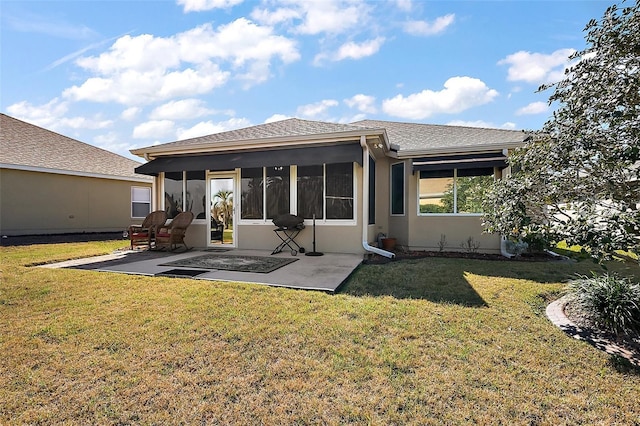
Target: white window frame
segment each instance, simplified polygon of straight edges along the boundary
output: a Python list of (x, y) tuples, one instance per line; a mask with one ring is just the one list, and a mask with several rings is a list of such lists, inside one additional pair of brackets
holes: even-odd
[[(358, 187), (358, 182), (355, 163), (352, 165), (353, 215), (353, 219), (326, 219), (326, 164), (323, 164), (323, 195), (322, 193), (324, 217), (316, 220), (316, 225), (345, 226), (352, 226), (357, 223), (358, 207), (357, 203)], [(297, 169), (298, 165), (289, 165), (290, 175), (290, 212), (297, 215)], [(273, 226), (272, 219), (265, 219), (267, 199), (266, 190), (266, 185), (263, 185), (263, 219), (238, 219), (238, 224), (260, 224)], [(266, 167), (262, 167), (263, 181), (266, 182)], [(305, 225), (311, 225), (313, 221), (312, 219), (305, 219)], [(239, 169), (239, 176), (241, 176), (241, 169)], [(239, 203), (243, 202), (240, 196)], [(238, 209), (241, 211), (241, 204)]]
[[(130, 211), (132, 219), (140, 219), (140, 218), (144, 219), (151, 211), (152, 207), (152, 188), (148, 187), (136, 186), (131, 186), (131, 207)], [(149, 212), (144, 216), (134, 216), (134, 204), (148, 204), (149, 208), (148, 207)], [(138, 194), (142, 192), (142, 190), (148, 194), (148, 200), (141, 201), (136, 198), (135, 194), (138, 193)]]
[[(421, 217), (434, 217), (438, 216), (443, 217), (449, 216), (462, 217), (477, 217), (482, 216), (485, 212), (475, 213), (457, 213), (457, 191), (458, 187), (457, 183), (458, 175), (458, 169), (454, 167), (453, 172), (453, 190), (454, 190), (453, 194), (454, 212), (450, 213), (424, 213), (420, 212), (420, 201), (421, 197), (420, 190), (420, 173), (417, 173), (417, 191), (417, 215)], [(495, 168), (492, 175), (495, 181)]]

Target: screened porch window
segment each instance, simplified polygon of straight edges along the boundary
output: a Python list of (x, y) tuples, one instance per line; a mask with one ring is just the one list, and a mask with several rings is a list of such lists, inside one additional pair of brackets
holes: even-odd
[(266, 189), (267, 215), (267, 219), (272, 219), (284, 214), (290, 213), (290, 170), (289, 166), (266, 167)]
[(482, 214), (482, 203), (485, 193), (492, 184), (494, 179), (494, 168), (479, 168), (477, 169), (460, 169), (429, 171), (420, 171), (419, 184), (419, 214)]
[(315, 216), (316, 219), (323, 219), (323, 202), (324, 180), (324, 169), (322, 165), (314, 166), (298, 166), (297, 171), (297, 211), (298, 215), (306, 219), (311, 219)]
[(263, 219), (264, 191), (263, 180), (263, 168), (245, 168), (241, 170), (241, 219)]
[(164, 175), (164, 207), (168, 218), (170, 219), (174, 218), (177, 214), (183, 211), (183, 172), (166, 172)]
[(266, 220), (275, 218), (279, 215), (294, 212), (306, 219), (312, 219), (315, 213), (316, 219), (354, 219), (354, 182), (353, 163), (340, 163), (321, 165), (292, 167), (286, 166), (259, 168), (247, 168), (241, 170), (241, 218), (248, 220)]

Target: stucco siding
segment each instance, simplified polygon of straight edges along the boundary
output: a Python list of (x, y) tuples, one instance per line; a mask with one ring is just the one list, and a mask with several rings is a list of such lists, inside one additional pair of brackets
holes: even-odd
[(151, 187), (151, 184), (48, 173), (44, 173), (7, 169), (1, 169), (0, 174), (0, 234), (5, 235), (18, 235), (87, 232), (107, 232), (123, 230), (131, 223), (140, 223), (141, 219), (131, 219), (131, 186)]

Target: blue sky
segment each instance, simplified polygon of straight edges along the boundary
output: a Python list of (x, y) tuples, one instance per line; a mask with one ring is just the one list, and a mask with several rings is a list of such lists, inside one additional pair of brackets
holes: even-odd
[(129, 149), (214, 133), (290, 117), (346, 123), (366, 118), (385, 120), (520, 129), (539, 129), (552, 113), (546, 102), (551, 92), (535, 93), (540, 84), (558, 81), (568, 63), (567, 56), (584, 47), (584, 27), (591, 18), (599, 18), (611, 3), (603, 1), (414, 1), (302, 0), (48, 1), (0, 1), (0, 109), (3, 113), (131, 158)]

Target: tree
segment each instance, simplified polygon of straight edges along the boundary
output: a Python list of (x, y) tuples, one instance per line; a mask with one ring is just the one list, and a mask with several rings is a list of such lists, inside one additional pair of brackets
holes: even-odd
[(600, 20), (590, 20), (585, 29), (587, 47), (569, 58), (574, 64), (567, 69), (564, 80), (554, 84), (541, 86), (539, 90), (554, 89), (548, 104), (557, 102), (558, 106), (553, 115), (523, 148), (516, 151), (508, 158), (514, 174), (497, 182), (489, 192), (484, 203), (484, 221), (486, 230), (513, 238), (552, 244), (562, 241), (582, 246), (597, 260), (607, 259), (616, 250), (637, 250), (640, 246), (639, 179), (640, 161), (640, 20), (638, 3), (628, 7), (610, 6)]
[(225, 229), (229, 229), (232, 220), (233, 210), (233, 192), (226, 190), (220, 190), (213, 196), (213, 206), (212, 213), (216, 219), (222, 218), (222, 222), (224, 225)]

